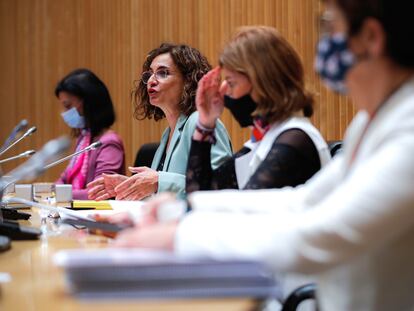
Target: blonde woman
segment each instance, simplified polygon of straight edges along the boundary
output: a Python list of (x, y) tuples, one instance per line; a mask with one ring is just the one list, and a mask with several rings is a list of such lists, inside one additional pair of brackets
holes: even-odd
[[(187, 170), (187, 192), (216, 189), (247, 189), (278, 188), (286, 186), (296, 186), (305, 182), (330, 160), (330, 156), (327, 145), (319, 132), (311, 123), (309, 119), (313, 112), (313, 98), (304, 86), (304, 71), (299, 57), (293, 48), (273, 27), (242, 27), (225, 46), (219, 58), (219, 67), (211, 71), (201, 79), (197, 93), (196, 102), (199, 118), (193, 138)], [(250, 127), (252, 131), (250, 140), (245, 143), (243, 148), (214, 171), (210, 164), (210, 154), (216, 123), (223, 111), (224, 107), (228, 108), (241, 127)], [(224, 78), (220, 82), (220, 75)]]

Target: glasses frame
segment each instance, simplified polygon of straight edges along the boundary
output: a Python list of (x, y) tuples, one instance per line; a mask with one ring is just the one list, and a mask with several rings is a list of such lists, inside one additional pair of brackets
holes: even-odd
[[(174, 72), (167, 68), (162, 68), (158, 70), (157, 70), (154, 72), (150, 70), (144, 71), (141, 75), (141, 80), (143, 84), (147, 85), (149, 80), (154, 76), (155, 78), (158, 82), (166, 80), (168, 77), (172, 75), (173, 74), (170, 74)], [(145, 77), (148, 76), (148, 78)]]

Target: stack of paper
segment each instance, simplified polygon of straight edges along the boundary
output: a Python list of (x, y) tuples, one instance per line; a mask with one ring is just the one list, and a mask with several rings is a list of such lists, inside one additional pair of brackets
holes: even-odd
[(257, 262), (237, 260), (225, 261), (216, 261), (205, 259), (196, 259), (180, 258), (169, 253), (148, 251), (133, 249), (108, 249), (86, 250), (64, 250), (55, 255), (55, 263), (65, 269), (68, 288), (70, 292), (80, 297), (91, 298), (184, 298), (229, 297), (280, 297), (279, 289), (271, 275), (263, 265)]

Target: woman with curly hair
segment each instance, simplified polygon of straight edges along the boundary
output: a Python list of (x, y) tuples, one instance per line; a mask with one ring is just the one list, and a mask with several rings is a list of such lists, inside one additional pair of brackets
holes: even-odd
[[(183, 197), (185, 190), (185, 176), (192, 135), (197, 128), (198, 113), (196, 112), (195, 99), (198, 81), (212, 68), (207, 60), (197, 49), (184, 45), (164, 44), (149, 53), (144, 63), (141, 78), (134, 92), (135, 116), (138, 120), (149, 119), (159, 120), (166, 117), (168, 125), (164, 132), (150, 168), (146, 167), (130, 167), (130, 171), (137, 174), (130, 177), (116, 174), (112, 175), (105, 175), (88, 185), (89, 190), (88, 194), (90, 199), (101, 200), (113, 197), (120, 200), (139, 200), (157, 192), (172, 191)], [(222, 123), (218, 120), (214, 139), (215, 143), (211, 150), (211, 164), (213, 168), (220, 166), (226, 158), (231, 157), (231, 147), (227, 131)]]

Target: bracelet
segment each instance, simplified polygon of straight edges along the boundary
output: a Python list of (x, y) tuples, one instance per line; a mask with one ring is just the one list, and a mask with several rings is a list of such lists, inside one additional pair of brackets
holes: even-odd
[(210, 128), (208, 128), (204, 126), (200, 123), (199, 118), (196, 123), (196, 128), (197, 126), (199, 130), (205, 132), (214, 132), (215, 128), (216, 127)]
[(200, 120), (197, 120), (196, 125), (196, 130), (200, 133), (202, 137), (202, 141), (207, 141), (211, 143), (211, 144), (215, 144), (217, 140), (216, 141), (215, 132), (215, 128), (207, 128), (201, 125), (199, 121)]

